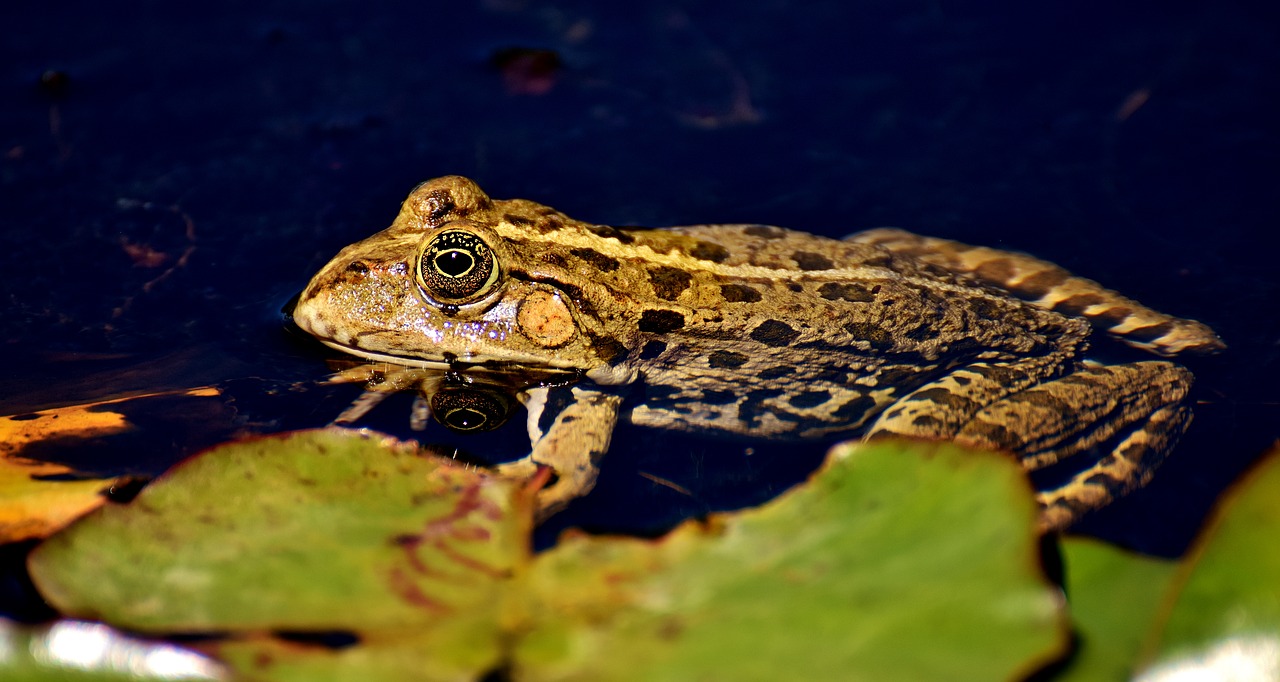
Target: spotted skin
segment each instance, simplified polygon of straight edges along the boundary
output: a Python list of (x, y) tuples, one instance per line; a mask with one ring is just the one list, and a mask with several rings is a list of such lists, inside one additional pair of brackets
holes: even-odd
[[(650, 427), (774, 439), (901, 436), (945, 439), (1010, 451), (1031, 470), (1072, 457), (1082, 461), (1077, 478), (1041, 494), (1047, 529), (1059, 527), (1143, 481), (1185, 428), (1189, 372), (1167, 361), (1097, 368), (1084, 362), (1092, 327), (1162, 356), (1213, 351), (1223, 345), (1204, 324), (1164, 315), (1029, 256), (923, 237), (895, 230), (874, 230), (840, 241), (763, 225), (708, 225), (663, 229), (624, 229), (585, 223), (528, 200), (493, 200), (468, 179), (446, 176), (413, 190), (391, 227), (344, 249), (310, 281), (293, 312), (299, 326), (343, 352), (424, 372), (495, 373), (528, 405), (532, 454), (506, 471), (523, 476), (541, 463), (558, 471), (558, 482), (541, 494), (545, 511), (553, 511), (589, 489), (617, 418)], [(572, 400), (548, 400), (551, 385), (573, 386)]]

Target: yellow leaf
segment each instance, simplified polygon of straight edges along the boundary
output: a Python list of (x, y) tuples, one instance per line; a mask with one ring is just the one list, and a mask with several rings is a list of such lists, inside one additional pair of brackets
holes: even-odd
[[(60, 529), (75, 519), (106, 502), (100, 492), (116, 483), (118, 479), (74, 479), (78, 472), (64, 465), (27, 459), (20, 455), (28, 445), (60, 438), (89, 439), (115, 435), (132, 429), (125, 415), (111, 410), (105, 406), (146, 396), (122, 398), (51, 409), (0, 418), (0, 543), (45, 537)], [(217, 396), (217, 389), (198, 388), (177, 393), (193, 397)]]
[(71, 469), (62, 465), (11, 458), (0, 458), (0, 543), (4, 543), (47, 536), (66, 525), (79, 516), (101, 505), (106, 499), (98, 492), (111, 484), (111, 480), (96, 479), (76, 480), (41, 480), (35, 476), (54, 476), (71, 473)]

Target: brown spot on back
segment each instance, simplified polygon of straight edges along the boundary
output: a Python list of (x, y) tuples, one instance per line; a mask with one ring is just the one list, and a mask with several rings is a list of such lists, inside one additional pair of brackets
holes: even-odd
[(712, 405), (725, 405), (737, 402), (739, 397), (737, 393), (727, 390), (703, 390), (700, 402)]
[(919, 382), (933, 375), (936, 365), (917, 367), (902, 365), (894, 365), (879, 371), (875, 376), (876, 385), (891, 388), (895, 386), (903, 386)]
[(719, 263), (728, 259), (730, 254), (728, 249), (721, 245), (710, 242), (702, 241), (698, 241), (689, 253), (693, 258)]
[(785, 236), (785, 231), (779, 228), (762, 225), (752, 225), (743, 229), (745, 235), (766, 239), (778, 239)]
[(509, 223), (514, 225), (527, 226), (534, 224), (532, 220), (524, 217), (508, 213), (509, 214), (504, 214), (503, 219)]
[(852, 302), (868, 302), (874, 300), (874, 293), (879, 287), (868, 288), (861, 284), (853, 283), (828, 282), (821, 285), (818, 291), (820, 296), (827, 300), (844, 300)]
[(1003, 283), (1011, 279), (1016, 271), (1016, 267), (1010, 260), (1003, 258), (998, 258), (993, 260), (982, 263), (979, 267), (974, 270), (974, 274), (980, 278), (990, 281)]
[(674, 331), (682, 328), (685, 323), (684, 315), (676, 311), (660, 309), (648, 309), (643, 312), (639, 321), (639, 328), (641, 332), (662, 333)]
[(875, 400), (865, 395), (858, 395), (831, 412), (832, 416), (845, 423), (854, 423), (858, 421), (876, 407)]
[(794, 407), (803, 408), (815, 407), (824, 403), (831, 398), (831, 393), (827, 390), (814, 390), (798, 393), (793, 395), (788, 399), (788, 403)]
[(766, 320), (751, 331), (750, 337), (763, 344), (778, 347), (787, 346), (799, 336), (799, 332), (783, 322), (776, 320)]
[(655, 340), (646, 343), (638, 357), (643, 360), (650, 360), (655, 359), (668, 348), (665, 342)]
[(854, 339), (869, 342), (872, 349), (879, 350), (890, 350), (894, 345), (892, 337), (888, 331), (874, 323), (866, 322), (851, 322), (842, 326)]
[(600, 237), (616, 239), (623, 244), (630, 244), (634, 242), (634, 237), (619, 229), (605, 225), (587, 225), (586, 229)]
[(619, 267), (619, 262), (617, 259), (607, 256), (589, 248), (576, 248), (569, 251), (572, 255), (585, 261), (598, 270), (605, 272), (611, 272), (615, 270)]
[(745, 364), (750, 359), (747, 355), (731, 351), (721, 351), (712, 352), (708, 357), (708, 363), (710, 367), (719, 369), (726, 368), (736, 368)]
[(610, 365), (616, 364), (625, 358), (628, 352), (626, 347), (615, 339), (603, 336), (598, 336), (593, 334), (589, 334), (592, 348), (603, 361)]
[(690, 286), (692, 277), (689, 273), (681, 269), (668, 266), (659, 266), (649, 271), (649, 277), (656, 296), (664, 300), (673, 301)]
[(974, 421), (965, 426), (965, 435), (971, 438), (976, 437), (998, 449), (1010, 451), (1016, 450), (1023, 444), (1022, 439), (1003, 425), (984, 421)]
[(833, 263), (827, 256), (813, 252), (797, 251), (792, 254), (792, 258), (800, 269), (805, 271), (828, 270), (833, 268)]
[(783, 393), (782, 389), (758, 389), (750, 392), (745, 399), (738, 406), (738, 419), (751, 427), (757, 424), (763, 414), (770, 411), (762, 404), (767, 400)]
[(1061, 283), (1067, 280), (1069, 276), (1067, 272), (1058, 268), (1049, 268), (1024, 279), (1010, 290), (1017, 294), (1030, 298), (1039, 298)]
[(766, 380), (771, 380), (792, 374), (795, 372), (795, 368), (790, 366), (775, 366), (777, 367), (767, 368), (759, 373), (759, 378)]
[(736, 284), (726, 284), (721, 286), (721, 294), (725, 301), (730, 302), (757, 302), (762, 300), (762, 295), (756, 290), (748, 285)]

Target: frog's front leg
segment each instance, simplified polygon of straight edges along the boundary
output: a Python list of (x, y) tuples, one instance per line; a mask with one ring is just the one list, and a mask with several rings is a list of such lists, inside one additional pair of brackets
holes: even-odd
[(1085, 512), (1103, 506), (1121, 494), (1144, 484), (1187, 426), (1191, 413), (1184, 403), (1191, 384), (1191, 373), (1174, 363), (1155, 361), (1109, 366), (1087, 366), (1056, 380), (1044, 374), (1053, 369), (1030, 360), (1006, 365), (969, 365), (913, 392), (891, 407), (868, 431), (868, 437), (891, 435), (949, 439), (970, 447), (1015, 453), (1028, 470), (1040, 469), (1077, 454), (1092, 452), (1098, 455), (1095, 461), (1072, 476), (1066, 483), (1038, 494), (1042, 529), (1064, 529)]
[(529, 428), (532, 444), (531, 453), (524, 458), (498, 467), (499, 474), (516, 478), (530, 478), (541, 465), (549, 467), (557, 477), (551, 484), (537, 493), (537, 518), (543, 519), (561, 510), (573, 500), (587, 494), (594, 486), (598, 473), (598, 463), (608, 449), (613, 431), (617, 423), (622, 396), (576, 385), (570, 389), (571, 400), (558, 411), (545, 431), (541, 428), (547, 403), (547, 389), (538, 389), (529, 404)]

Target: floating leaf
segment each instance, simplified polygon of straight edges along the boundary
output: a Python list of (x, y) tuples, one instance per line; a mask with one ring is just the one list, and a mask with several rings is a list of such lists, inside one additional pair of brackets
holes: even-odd
[(1275, 540), (1280, 521), (1280, 450), (1276, 448), (1248, 474), (1222, 501), (1175, 578), (1176, 594), (1160, 627), (1155, 662), (1142, 676), (1143, 680), (1204, 679), (1280, 679), (1280, 545)]
[(223, 632), (230, 637), (202, 646), (255, 680), (471, 680), (498, 669), (518, 680), (585, 679), (1006, 678), (1032, 670), (1062, 650), (1066, 636), (1056, 590), (1043, 583), (1036, 560), (1035, 505), (1018, 467), (1003, 457), (968, 454), (948, 445), (887, 443), (839, 448), (816, 479), (759, 508), (686, 524), (660, 540), (573, 536), (536, 558), (527, 551), (532, 499), (526, 489), (385, 439), (329, 430), (227, 445), (191, 459), (157, 480), (128, 505), (105, 507), (37, 548), (29, 563), (42, 594), (63, 611), (149, 632)]
[(717, 518), (708, 524), (687, 523), (658, 542), (575, 536), (538, 559), (533, 569), (526, 635), (516, 649), (516, 679), (644, 680), (837, 679), (1009, 679), (1051, 659), (1065, 644), (1057, 595), (1045, 585), (1036, 563), (1035, 510), (1025, 479), (1007, 459), (964, 452), (949, 444), (889, 443), (838, 447), (826, 468), (814, 481), (763, 507)]
[(69, 467), (54, 463), (31, 460), (20, 456), (24, 449), (35, 443), (70, 437), (84, 439), (101, 437), (123, 432), (130, 428), (123, 415), (104, 408), (107, 403), (98, 402), (0, 418), (0, 543), (47, 536), (83, 514), (103, 504), (106, 499), (98, 493), (113, 483), (112, 479), (76, 478), (76, 472)]
[(1129, 679), (1134, 671), (1134, 663), (1153, 618), (1167, 592), (1177, 564), (1173, 561), (1135, 554), (1093, 539), (1072, 537), (1062, 541), (1067, 593), (1072, 617), (1079, 635), (1078, 651), (1063, 675), (1054, 679), (1061, 682)]

